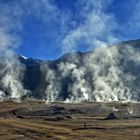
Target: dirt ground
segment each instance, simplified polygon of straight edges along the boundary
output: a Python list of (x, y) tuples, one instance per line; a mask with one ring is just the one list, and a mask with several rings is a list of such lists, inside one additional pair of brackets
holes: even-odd
[[(62, 103), (55, 103), (45, 104), (39, 101), (24, 101), (20, 103), (16, 103), (7, 101), (0, 103), (0, 140), (140, 140), (140, 104), (136, 103), (116, 103), (118, 102), (110, 103), (96, 103), (86, 102), (73, 104), (67, 103), (68, 104)], [(105, 119), (110, 113), (114, 113), (116, 118)]]

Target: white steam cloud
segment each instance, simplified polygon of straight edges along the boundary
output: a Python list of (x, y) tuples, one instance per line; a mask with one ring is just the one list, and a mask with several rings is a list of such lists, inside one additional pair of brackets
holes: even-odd
[(117, 23), (113, 14), (110, 14), (105, 11), (112, 2), (112, 0), (102, 1), (104, 0), (87, 0), (89, 1), (83, 0), (79, 0), (77, 6), (78, 4), (79, 13), (83, 21), (82, 23), (78, 24), (78, 26), (72, 30), (69, 31), (65, 37), (62, 42), (62, 48), (64, 52), (68, 52), (72, 50), (76, 50), (79, 46), (84, 45), (89, 49), (92, 49), (100, 46), (108, 44), (106, 43), (111, 43), (116, 41), (119, 39), (115, 37), (113, 33), (117, 27)]
[[(128, 46), (114, 46), (110, 47), (102, 47), (98, 48), (93, 52), (88, 53), (83, 56), (82, 60), (77, 58), (72, 62), (68, 61), (64, 62), (63, 61), (57, 64), (55, 69), (47, 67), (42, 69), (46, 71), (46, 80), (49, 84), (46, 89), (46, 99), (49, 99), (51, 96), (51, 101), (62, 100), (74, 102), (81, 101), (96, 101), (100, 102), (105, 101), (127, 101), (125, 102), (134, 101), (139, 101), (140, 96), (139, 81), (139, 77), (138, 72), (140, 65), (140, 51), (134, 47)], [(67, 93), (66, 98), (60, 98), (62, 93)], [(62, 87), (67, 85), (67, 90), (63, 91)], [(137, 73), (133, 72), (133, 66), (137, 72)], [(68, 81), (64, 80), (68, 78)]]
[[(0, 97), (2, 98), (8, 95), (9, 98), (12, 98), (19, 99), (26, 94), (26, 91), (23, 86), (21, 82), (23, 77), (24, 70), (24, 66), (23, 66), (18, 62), (16, 54), (14, 53), (14, 49), (19, 45), (20, 41), (18, 37), (16, 36), (15, 32), (19, 30), (20, 28), (19, 19), (21, 15), (19, 15), (20, 11), (17, 6), (9, 8), (9, 6), (5, 5), (4, 6), (1, 2), (0, 7), (0, 19), (1, 17), (0, 24), (0, 57), (1, 61), (0, 66), (1, 64), (0, 73), (0, 82), (2, 90), (1, 88), (0, 91)], [(17, 10), (19, 10), (19, 13), (14, 11), (13, 8), (14, 8)]]
[(15, 52), (15, 50), (19, 48), (22, 42), (22, 41), (19, 34), (18, 33), (22, 30), (23, 26), (26, 21), (28, 16), (34, 16), (40, 19), (42, 23), (44, 23), (47, 27), (50, 20), (54, 22), (56, 22), (56, 20), (58, 20), (57, 16), (59, 15), (59, 11), (55, 6), (51, 5), (50, 1), (48, 0), (41, 0), (37, 1), (31, 0), (25, 0), (17, 1), (19, 0), (15, 0), (11, 1), (1, 1), (0, 4), (0, 59), (2, 60), (0, 64), (1, 65), (0, 72), (0, 82), (1, 86), (0, 91), (0, 98), (8, 97), (11, 98), (19, 99), (25, 96), (29, 91), (24, 88), (23, 85), (23, 79), (25, 68), (20, 62), (19, 63), (18, 57)]
[(60, 88), (59, 87), (59, 83), (56, 79), (56, 72), (55, 70), (51, 70), (46, 64), (42, 64), (41, 67), (41, 69), (45, 76), (45, 80), (47, 84), (46, 84), (47, 86), (45, 88), (45, 95), (44, 99), (47, 101), (51, 102), (57, 100), (57, 99), (59, 95)]
[[(62, 83), (66, 77), (72, 77), (69, 80), (67, 95), (66, 101), (81, 101), (85, 100), (96, 101), (130, 101), (139, 99), (139, 88), (135, 86), (136, 77), (133, 73), (131, 69), (127, 70), (131, 62), (135, 63), (135, 65), (139, 65), (139, 52), (134, 48), (130, 46), (120, 47), (116, 46), (108, 47), (108, 44), (120, 40), (115, 33), (116, 28), (121, 27), (117, 23), (114, 15), (106, 12), (107, 8), (114, 0), (109, 0), (105, 1), (101, 0), (94, 1), (90, 0), (86, 1), (87, 0), (79, 0), (77, 4), (78, 4), (79, 12), (83, 20), (83, 22), (77, 25), (74, 29), (69, 31), (62, 41), (62, 48), (63, 52), (67, 52), (76, 50), (80, 45), (84, 45), (90, 49), (97, 48), (94, 52), (90, 53), (84, 57), (82, 67), (80, 64), (82, 60), (78, 60), (78, 57), (70, 58), (74, 62), (62, 62), (56, 66), (60, 74), (56, 74), (51, 68), (47, 67), (46, 72), (46, 78), (50, 70), (51, 70), (52, 83), (50, 77), (45, 79), (51, 84), (47, 88), (46, 93), (55, 93), (55, 100), (60, 96)], [(59, 87), (57, 84), (55, 83), (59, 83)]]
[(68, 92), (70, 93), (67, 99), (68, 102), (68, 100), (73, 101), (73, 100), (79, 102), (77, 101), (87, 100), (89, 99), (89, 94), (88, 94), (89, 92), (86, 80), (84, 78), (85, 72), (86, 72), (84, 67), (78, 68), (76, 64), (66, 62), (66, 63), (61, 62), (58, 66), (59, 72), (59, 73), (63, 79), (64, 78), (70, 76), (72, 80), (72, 84), (71, 82), (68, 87)]

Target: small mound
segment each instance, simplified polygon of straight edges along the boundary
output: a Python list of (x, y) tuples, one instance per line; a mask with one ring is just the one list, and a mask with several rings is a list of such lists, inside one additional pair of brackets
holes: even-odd
[(65, 108), (61, 106), (56, 105), (54, 106), (49, 107), (52, 109), (50, 110), (57, 111), (64, 111), (65, 109)]
[(104, 119), (107, 120), (112, 120), (119, 119), (119, 118), (115, 113), (111, 113)]

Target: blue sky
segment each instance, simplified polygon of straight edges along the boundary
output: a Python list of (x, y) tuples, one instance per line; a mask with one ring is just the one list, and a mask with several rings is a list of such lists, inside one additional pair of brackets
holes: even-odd
[(104, 45), (131, 39), (136, 39), (140, 38), (140, 11), (139, 13), (140, 5), (140, 0), (19, 0), (0, 0), (0, 32), (4, 33), (9, 37), (11, 42), (7, 45), (18, 53), (28, 57), (53, 60), (57, 58), (65, 53), (76, 51), (88, 51)]

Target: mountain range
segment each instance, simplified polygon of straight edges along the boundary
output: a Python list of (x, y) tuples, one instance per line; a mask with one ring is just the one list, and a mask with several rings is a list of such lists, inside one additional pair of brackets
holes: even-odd
[[(56, 60), (52, 61), (33, 59), (18, 55), (15, 60), (16, 63), (12, 64), (12, 66), (6, 65), (6, 68), (3, 63), (3, 59), (0, 60), (1, 69), (0, 70), (0, 94), (1, 98), (11, 97), (11, 92), (14, 90), (10, 87), (14, 84), (14, 88), (19, 88), (17, 82), (21, 83), (22, 89), (27, 91), (25, 93), (17, 97), (22, 99), (31, 98), (41, 99), (47, 101), (63, 101), (67, 102), (72, 101), (119, 101), (140, 101), (140, 40), (132, 40), (112, 45), (108, 47), (107, 46), (99, 47), (92, 51), (86, 52), (79, 52), (69, 53), (64, 55)], [(12, 79), (12, 74), (18, 73), (23, 76), (17, 76)], [(10, 81), (2, 79), (7, 79), (7, 74), (11, 76)], [(15, 67), (11, 70), (9, 70), (11, 67)], [(19, 92), (21, 91), (16, 89), (15, 91)], [(20, 93), (16, 93), (15, 97)], [(6, 81), (9, 84), (5, 84)], [(23, 70), (20, 68), (23, 67)]]

